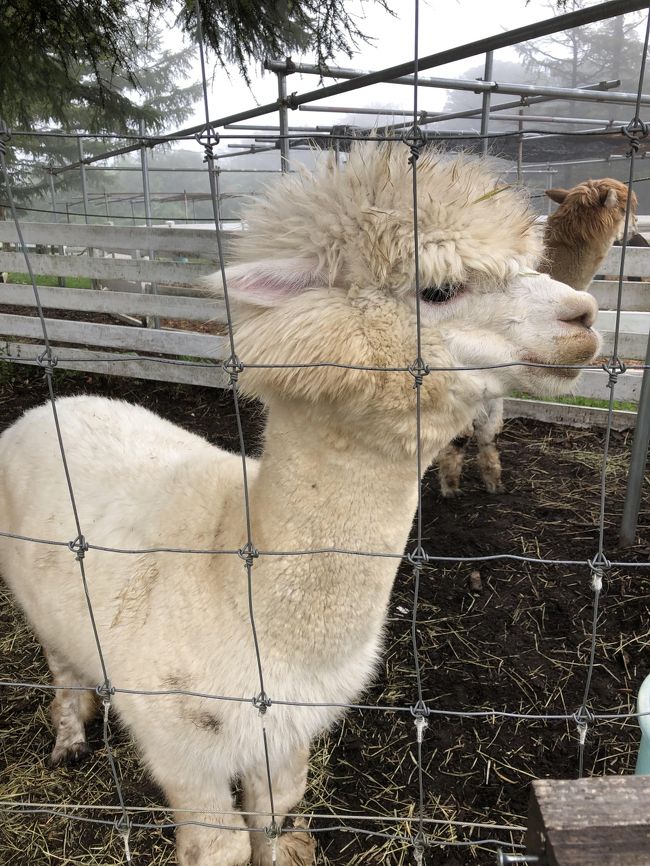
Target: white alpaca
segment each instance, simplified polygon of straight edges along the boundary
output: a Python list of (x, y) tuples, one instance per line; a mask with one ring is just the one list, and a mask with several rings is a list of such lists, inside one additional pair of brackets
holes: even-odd
[[(263, 369), (245, 365), (319, 362), (405, 368), (416, 360), (416, 307), (410, 166), (406, 147), (358, 146), (342, 169), (327, 162), (313, 173), (286, 177), (247, 216), (250, 228), (240, 241), (238, 264), (228, 272), (243, 393), (261, 398), (269, 409), (263, 457), (248, 461), (253, 543), (261, 553), (252, 568), (254, 610), (268, 698), (339, 704), (354, 702), (370, 680), (380, 655), (382, 628), (396, 568), (396, 559), (332, 554), (266, 556), (264, 552), (330, 547), (403, 554), (417, 500), (415, 384), (411, 372), (369, 372), (331, 367)], [(518, 192), (487, 196), (497, 185), (487, 163), (430, 152), (418, 161), (422, 356), (431, 367), (473, 366), (523, 361), (583, 363), (598, 349), (593, 298), (529, 271), (540, 249), (528, 208)], [(61, 399), (59, 413), (83, 532), (91, 544), (124, 548), (164, 546), (238, 550), (246, 543), (241, 460), (138, 407), (96, 397)], [(250, 699), (261, 692), (248, 612), (246, 570), (238, 555), (114, 554), (91, 549), (84, 558), (93, 608), (112, 686), (131, 689), (181, 689)], [(254, 705), (184, 696), (150, 697), (117, 693), (112, 702), (180, 821), (205, 821), (260, 831), (270, 817), (244, 817), (234, 809), (230, 782), (241, 778), (245, 811), (269, 813), (261, 723)], [(0, 538), (0, 568), (42, 643), (56, 684), (95, 686), (102, 676), (75, 557), (68, 550)], [(54, 432), (50, 406), (29, 412), (0, 439), (0, 529), (25, 535), (68, 540), (76, 536)], [(514, 367), (460, 372), (429, 372), (421, 386), (423, 465), (473, 418), (478, 401), (519, 387), (547, 395), (564, 391), (571, 377), (546, 369)], [(342, 714), (337, 708), (273, 705), (264, 714), (277, 815), (290, 811), (304, 793), (310, 740)], [(177, 832), (177, 857), (182, 866), (234, 866), (272, 861), (265, 834), (184, 825)], [(93, 704), (82, 692), (58, 691), (52, 710), (58, 736), (51, 760), (55, 765), (86, 751), (84, 728)], [(306, 832), (281, 835), (277, 851), (279, 864), (306, 864), (314, 854)]]
[[(544, 256), (539, 269), (575, 289), (586, 291), (613, 243), (623, 238), (628, 191), (627, 185), (611, 178), (584, 181), (568, 190), (560, 188), (546, 190), (546, 195), (561, 206), (546, 221), (544, 236)], [(466, 446), (472, 435), (476, 439), (479, 470), (486, 490), (490, 493), (501, 493), (504, 489), (501, 479), (502, 469), (496, 439), (503, 427), (503, 399), (483, 401), (471, 426), (442, 451), (438, 460), (441, 494), (446, 497), (456, 495), (459, 491)], [(632, 192), (631, 218), (628, 235), (636, 230), (637, 196)]]

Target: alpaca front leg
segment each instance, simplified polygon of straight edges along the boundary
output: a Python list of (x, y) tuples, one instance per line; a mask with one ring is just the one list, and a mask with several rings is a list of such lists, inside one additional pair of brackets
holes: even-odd
[[(244, 809), (247, 823), (251, 830), (252, 866), (269, 866), (273, 861), (273, 843), (262, 830), (268, 828), (271, 823), (269, 785), (265, 766), (243, 775)], [(279, 761), (272, 756), (271, 785), (276, 816), (290, 812), (303, 796), (306, 788), (309, 752), (306, 748), (297, 750)], [(315, 858), (315, 841), (308, 832), (300, 830), (284, 833), (275, 841), (277, 866), (311, 866)], [(284, 817), (276, 817), (276, 825), (281, 828)], [(305, 822), (300, 823), (297, 818), (293, 827), (307, 826)]]
[(478, 451), (478, 463), (481, 475), (486, 491), (493, 494), (505, 492), (505, 488), (501, 480), (502, 468), (499, 454), (496, 442), (489, 442), (491, 443), (479, 444)]
[(505, 489), (501, 479), (502, 469), (497, 443), (497, 439), (503, 428), (503, 399), (496, 399), (489, 402), (486, 415), (478, 418), (474, 423), (474, 428), (478, 449), (478, 465), (486, 491), (490, 493), (504, 493)]
[(83, 760), (90, 752), (85, 733), (85, 723), (94, 716), (97, 710), (97, 701), (94, 693), (64, 686), (72, 686), (78, 684), (78, 677), (72, 667), (58, 653), (46, 649), (45, 653), (55, 684), (58, 688), (50, 707), (51, 718), (56, 734), (55, 745), (48, 761), (49, 767), (53, 769), (65, 764), (76, 764)]
[[(173, 778), (161, 784), (174, 813), (174, 820), (177, 825), (176, 834), (176, 849), (178, 866), (244, 866), (250, 861), (251, 849), (248, 830), (241, 814), (236, 811), (228, 780), (211, 779), (209, 783), (200, 784), (200, 778), (196, 778), (196, 784), (185, 784), (182, 788)], [(184, 775), (182, 768), (176, 778)]]
[(457, 495), (460, 491), (460, 482), (464, 460), (466, 446), (469, 438), (468, 436), (457, 437), (439, 453), (438, 460), (438, 469), (441, 493), (443, 497), (448, 498)]

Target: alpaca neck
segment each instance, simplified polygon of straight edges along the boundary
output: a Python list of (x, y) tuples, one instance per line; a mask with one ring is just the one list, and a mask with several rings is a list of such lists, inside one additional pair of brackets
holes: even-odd
[(609, 234), (593, 237), (588, 240), (581, 238), (563, 237), (562, 232), (557, 230), (547, 230), (545, 241), (545, 250), (547, 257), (547, 262), (544, 269), (555, 279), (579, 290), (587, 290), (605, 257), (614, 239)]
[(353, 430), (354, 422), (350, 422), (348, 429), (331, 422), (325, 412), (313, 415), (290, 404), (277, 404), (270, 408), (266, 432), (266, 442), (258, 476), (251, 494), (252, 517), (256, 534), (266, 537), (269, 548), (277, 549), (281, 539), (293, 547), (308, 548), (336, 547), (402, 553), (412, 521), (417, 497), (417, 475), (415, 458), (390, 455), (378, 453), (376, 441), (370, 434), (364, 436)]
[[(255, 546), (261, 551), (317, 550), (324, 548), (403, 554), (417, 501), (417, 471), (415, 459), (379, 454), (374, 439), (352, 435), (328, 422), (323, 412), (317, 418), (284, 403), (270, 407), (264, 454), (250, 489), (252, 532)], [(330, 553), (288, 557), (261, 556), (254, 564), (255, 608), (261, 640), (269, 652), (277, 645), (321, 664), (325, 645), (329, 656), (343, 658), (354, 648), (378, 641), (398, 563), (397, 558), (357, 556)], [(295, 622), (296, 628), (287, 630), (286, 621)], [(281, 618), (276, 617), (278, 608), (284, 612)]]

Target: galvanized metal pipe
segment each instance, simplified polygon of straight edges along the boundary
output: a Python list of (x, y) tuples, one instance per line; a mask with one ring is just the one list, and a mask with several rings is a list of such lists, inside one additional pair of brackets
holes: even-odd
[[(418, 70), (422, 71), (505, 47), (623, 14), (647, 8), (647, 0), (611, 0), (605, 3), (557, 16), (450, 49), (420, 58), (418, 62)], [(304, 104), (365, 87), (371, 84), (390, 82), (413, 71), (413, 60), (377, 71), (353, 80), (291, 96), (291, 108)], [(147, 146), (165, 143), (178, 137), (186, 137), (202, 132), (207, 128), (221, 127), (227, 124), (254, 118), (277, 111), (277, 102), (271, 103), (177, 131), (171, 135), (148, 140)], [(92, 161), (109, 158), (135, 151), (141, 146), (140, 142), (93, 157)], [(54, 171), (58, 173), (77, 167), (73, 163)], [(570, 98), (574, 98), (574, 91), (570, 91)]]
[[(557, 87), (499, 82), (492, 80), (418, 77), (418, 85), (424, 87), (475, 92), (475, 93), (496, 92), (527, 97), (543, 96), (547, 98), (594, 102), (606, 102), (614, 104), (636, 104), (637, 94), (627, 92), (611, 93), (607, 90), (590, 90), (578, 88)], [(289, 68), (299, 73), (317, 75), (324, 77), (342, 78), (352, 82), (365, 81), (373, 77), (374, 73), (364, 70), (336, 67), (330, 67), (326, 70), (315, 64), (292, 64)], [(413, 75), (406, 75), (381, 82), (386, 83), (413, 86)], [(265, 67), (274, 72), (287, 68), (282, 61), (266, 60)], [(318, 93), (331, 95), (334, 88), (342, 87), (351, 88), (345, 83), (322, 89)], [(646, 105), (650, 104), (650, 95), (642, 97), (642, 104)]]
[[(148, 155), (146, 146), (142, 146), (140, 150), (143, 192), (143, 198), (145, 214), (145, 223), (148, 227), (152, 225), (151, 194), (150, 189), (148, 167)], [(145, 317), (145, 322), (148, 327), (160, 328), (160, 318), (156, 315)], [(144, 121), (140, 119), (139, 128), (139, 133), (144, 138), (146, 130)], [(150, 294), (157, 294), (157, 286), (153, 281), (150, 285)], [(149, 249), (149, 259), (152, 261), (155, 257), (155, 250)]]
[(279, 141), (280, 153), (280, 168), (284, 174), (290, 170), (289, 151), (289, 132), (286, 79), (287, 75), (286, 71), (277, 71), (278, 97), (279, 131), (281, 136)]
[(82, 198), (84, 209), (84, 213), (85, 223), (88, 224), (88, 199), (86, 179), (86, 165), (82, 138), (78, 137), (77, 139), (78, 153), (79, 159), (78, 166), (80, 170), (80, 175)]
[(625, 547), (632, 546), (635, 541), (642, 490), (650, 440), (650, 368), (650, 335), (649, 335), (642, 384), (638, 407), (637, 418), (630, 456), (630, 464), (619, 539), (620, 546)]
[[(490, 113), (491, 91), (487, 90), (483, 92), (482, 103), (482, 107), (480, 133), (483, 136), (487, 136), (489, 125)], [(492, 78), (493, 62), (493, 51), (488, 51), (485, 56), (484, 81), (488, 81)], [(487, 155), (489, 143), (487, 138), (483, 138), (481, 147), (483, 155)]]

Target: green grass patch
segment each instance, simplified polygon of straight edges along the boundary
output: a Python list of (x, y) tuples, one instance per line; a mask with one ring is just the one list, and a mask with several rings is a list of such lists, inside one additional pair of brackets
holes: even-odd
[[(577, 396), (539, 397), (535, 397), (521, 392), (516, 392), (512, 396), (520, 399), (533, 400), (539, 402), (557, 403), (569, 405), (607, 409), (609, 405), (609, 401), (600, 399)], [(637, 403), (626, 401), (618, 401), (614, 400), (614, 409), (617, 411), (626, 411), (637, 412), (638, 407)]]
[[(89, 278), (73, 277), (64, 277), (65, 287), (72, 288), (77, 288), (90, 289), (93, 281)], [(48, 275), (35, 275), (37, 285), (58, 287), (59, 283), (59, 277)], [(28, 273), (9, 273), (8, 283), (21, 284), (30, 284), (31, 280)]]

